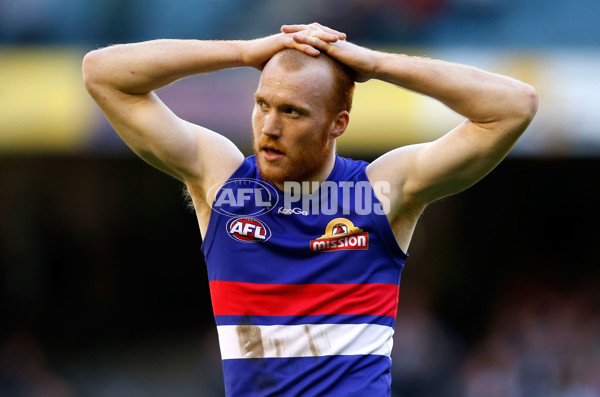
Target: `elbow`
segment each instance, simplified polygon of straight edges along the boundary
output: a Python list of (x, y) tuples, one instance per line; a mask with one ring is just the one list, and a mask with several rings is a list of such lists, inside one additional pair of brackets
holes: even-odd
[(515, 134), (519, 136), (524, 132), (532, 121), (538, 109), (538, 96), (535, 88), (525, 83), (518, 82), (518, 85), (509, 92), (507, 92), (506, 100), (505, 113), (503, 117), (499, 119), (504, 126), (503, 130), (512, 137)]
[(521, 121), (527, 126), (533, 119), (537, 111), (538, 107), (538, 96), (537, 92), (534, 87), (523, 82), (519, 91), (518, 98), (519, 100), (514, 102), (519, 104), (517, 113)]
[(491, 123), (492, 128), (497, 128), (497, 131), (502, 131), (502, 135), (515, 140), (524, 132), (532, 121), (538, 109), (538, 95), (534, 87), (525, 83), (514, 81), (517, 83), (511, 87), (511, 89), (506, 91), (502, 101), (504, 105), (496, 105), (498, 110), (503, 113)]
[(96, 69), (97, 60), (98, 56), (96, 54), (97, 50), (89, 52), (84, 56), (82, 63), (82, 72), (83, 80), (88, 91), (93, 87), (93, 83), (96, 77)]
[(87, 90), (92, 94), (97, 87), (101, 84), (102, 78), (101, 71), (102, 69), (100, 65), (102, 56), (101, 54), (101, 50), (94, 50), (87, 53), (84, 57), (82, 63), (82, 74), (84, 83)]
[(528, 112), (527, 113), (529, 117), (529, 121), (531, 121), (535, 115), (537, 111), (538, 107), (539, 99), (536, 89), (531, 85), (525, 84), (525, 95), (527, 104), (526, 107)]

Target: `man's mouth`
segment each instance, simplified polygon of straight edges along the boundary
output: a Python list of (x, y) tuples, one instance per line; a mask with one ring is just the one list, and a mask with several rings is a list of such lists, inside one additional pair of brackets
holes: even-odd
[(281, 154), (281, 155), (285, 154), (285, 153), (273, 147), (269, 146), (264, 146), (263, 149), (265, 152), (273, 154)]
[(284, 152), (275, 148), (271, 146), (263, 146), (262, 149), (264, 156), (265, 160), (270, 161), (276, 161), (282, 158), (285, 154)]

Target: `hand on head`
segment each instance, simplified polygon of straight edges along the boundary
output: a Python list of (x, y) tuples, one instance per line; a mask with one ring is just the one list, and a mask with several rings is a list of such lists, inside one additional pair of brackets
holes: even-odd
[(364, 82), (372, 78), (375, 66), (375, 51), (356, 45), (346, 41), (347, 35), (344, 33), (324, 26), (316, 22), (306, 25), (302, 24), (292, 25), (283, 25), (280, 30), (287, 35), (291, 35), (294, 42), (290, 47), (295, 48), (312, 56), (318, 56), (322, 51), (355, 71), (354, 79), (358, 82)]
[(316, 22), (309, 24), (305, 24), (283, 25), (280, 30), (284, 33), (302, 35), (316, 37), (324, 41), (329, 42), (334, 42), (338, 40), (345, 40), (347, 36), (345, 33), (336, 30), (322, 25)]
[(244, 54), (244, 64), (262, 70), (268, 60), (281, 50), (288, 48), (295, 49), (317, 58), (322, 51), (355, 71), (355, 81), (362, 82), (369, 80), (373, 75), (375, 64), (375, 51), (356, 45), (346, 41), (346, 34), (317, 23), (310, 24), (283, 25), (280, 29), (282, 33), (246, 42)]
[(327, 46), (340, 40), (346, 40), (346, 34), (314, 22), (308, 25), (304, 24), (284, 25), (281, 27), (281, 31), (286, 34), (290, 34), (296, 43), (308, 45), (303, 47), (303, 51), (312, 56), (318, 56), (321, 50), (326, 51), (328, 47)]
[(282, 33), (254, 40), (251, 40), (245, 43), (244, 62), (247, 66), (251, 66), (261, 70), (269, 59), (275, 54), (283, 49), (290, 48), (303, 52), (311, 56), (317, 57), (322, 51), (327, 52), (327, 45), (337, 42), (346, 38), (345, 34), (321, 25), (317, 23), (313, 23), (309, 25), (284, 25), (281, 29)]

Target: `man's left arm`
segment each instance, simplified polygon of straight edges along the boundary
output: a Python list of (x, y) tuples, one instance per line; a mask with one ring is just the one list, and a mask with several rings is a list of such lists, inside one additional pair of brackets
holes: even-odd
[[(452, 63), (393, 54), (374, 53), (375, 63), (373, 77), (437, 99), (466, 118), (464, 122), (437, 140), (432, 142), (400, 148), (386, 154), (373, 163), (368, 175), (377, 180), (384, 180), (401, 183), (402, 201), (424, 205), (442, 197), (462, 191), (479, 180), (492, 170), (507, 154), (532, 120), (537, 108), (537, 94), (531, 86), (511, 78), (467, 66)], [(398, 177), (400, 168), (403, 175)]]
[(313, 36), (313, 32), (321, 28), (319, 24), (283, 26), (282, 31), (290, 33), (295, 32), (294, 39), (301, 43), (309, 44), (352, 68), (356, 73), (356, 80), (360, 82), (375, 78), (436, 99), (466, 118), (464, 122), (437, 140), (432, 142), (401, 147), (383, 155), (368, 167), (367, 174), (372, 183), (384, 181), (390, 184), (391, 191), (389, 196), (391, 207), (388, 217), (402, 247), (407, 248), (417, 216), (427, 204), (439, 198), (459, 192), (474, 184), (492, 170), (507, 154), (530, 123), (537, 109), (537, 94), (533, 87), (511, 78), (464, 65), (403, 55), (378, 52), (341, 40), (335, 43), (326, 43)]
[(371, 164), (369, 174), (379, 180), (397, 180), (399, 168), (403, 171), (400, 179), (405, 197), (425, 204), (440, 198), (463, 190), (482, 178), (504, 158), (533, 118), (537, 109), (537, 94), (533, 87), (511, 78), (460, 64), (375, 51), (341, 40), (334, 43), (327, 43), (313, 36), (313, 32), (323, 27), (317, 24), (305, 25), (288, 25), (281, 28), (285, 32), (296, 32), (294, 39), (325, 52), (354, 70), (357, 82), (378, 79), (436, 99), (466, 118), (465, 122), (434, 142), (403, 147), (386, 154)]

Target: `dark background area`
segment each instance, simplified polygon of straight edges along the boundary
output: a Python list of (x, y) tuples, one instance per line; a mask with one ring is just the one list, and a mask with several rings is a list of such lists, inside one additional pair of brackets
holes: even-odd
[[(29, 337), (46, 350), (45, 356), (50, 366), (77, 384), (77, 366), (81, 360), (94, 362), (104, 349), (127, 350), (130, 346), (172, 344), (210, 334), (214, 327), (205, 267), (200, 249), (201, 240), (194, 214), (186, 207), (181, 183), (163, 174), (133, 156), (7, 156), (0, 159), (0, 266), (2, 278), (2, 337), (9, 344)], [(430, 311), (464, 350), (476, 347), (484, 338), (499, 306), (524, 306), (534, 295), (539, 308), (553, 303), (557, 296), (583, 295), (589, 316), (599, 312), (599, 210), (600, 187), (595, 182), (600, 171), (599, 159), (517, 159), (508, 159), (482, 181), (466, 191), (434, 203), (425, 211), (413, 239), (401, 286), (400, 303), (411, 307), (415, 291), (422, 291)], [(218, 352), (212, 364), (219, 377)]]

